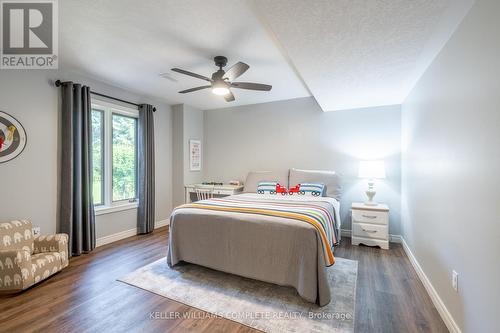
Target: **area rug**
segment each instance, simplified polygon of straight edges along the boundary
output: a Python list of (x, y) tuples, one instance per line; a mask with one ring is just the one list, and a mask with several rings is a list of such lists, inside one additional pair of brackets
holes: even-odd
[[(327, 269), (332, 301), (327, 306), (321, 307), (303, 300), (293, 288), (279, 286), (213, 270), (192, 264), (181, 264), (169, 269), (165, 257), (139, 269), (118, 280), (120, 281), (185, 304), (207, 312), (211, 316), (220, 316), (265, 332), (354, 332), (354, 321), (358, 262), (337, 257), (335, 264)], [(152, 313), (149, 319), (173, 319), (187, 314), (159, 313)], [(204, 319), (198, 313), (197, 318)]]

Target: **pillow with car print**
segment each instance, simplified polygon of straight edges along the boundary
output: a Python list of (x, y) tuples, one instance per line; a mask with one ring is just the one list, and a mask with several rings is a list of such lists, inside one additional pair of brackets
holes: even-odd
[(281, 185), (279, 182), (275, 181), (262, 181), (264, 182), (259, 182), (257, 189), (257, 193), (260, 194), (273, 194), (271, 195), (279, 194), (286, 195), (288, 192), (287, 188)]
[(295, 193), (299, 195), (310, 196), (323, 196), (325, 187), (325, 185), (321, 183), (300, 183), (289, 189), (288, 194), (292, 195)]

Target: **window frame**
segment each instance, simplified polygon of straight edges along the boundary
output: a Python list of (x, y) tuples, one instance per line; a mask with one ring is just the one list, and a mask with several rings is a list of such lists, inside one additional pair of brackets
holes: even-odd
[[(106, 180), (105, 169), (105, 112), (103, 109), (91, 106), (91, 112), (95, 111), (101, 113), (101, 129), (100, 127), (101, 133), (101, 190), (100, 188), (101, 196), (101, 203), (94, 203), (94, 207), (100, 207), (105, 205), (105, 184)], [(92, 160), (92, 165), (94, 165), (94, 160)], [(92, 184), (92, 191), (93, 189), (93, 183)], [(93, 182), (93, 176), (91, 181)], [(91, 145), (93, 146), (93, 141)], [(93, 138), (93, 135), (90, 137)], [(90, 155), (93, 156), (93, 154)]]
[(92, 110), (98, 110), (103, 112), (104, 129), (103, 132), (103, 165), (103, 179), (102, 184), (104, 195), (102, 200), (104, 204), (94, 206), (95, 215), (101, 215), (124, 210), (133, 209), (138, 207), (138, 149), (137, 145), (138, 141), (138, 124), (136, 121), (136, 140), (135, 151), (136, 157), (135, 161), (136, 179), (136, 196), (135, 200), (129, 199), (113, 201), (113, 177), (113, 157), (112, 153), (113, 117), (114, 114), (137, 119), (139, 118), (139, 110), (133, 108), (92, 97), (91, 106)]

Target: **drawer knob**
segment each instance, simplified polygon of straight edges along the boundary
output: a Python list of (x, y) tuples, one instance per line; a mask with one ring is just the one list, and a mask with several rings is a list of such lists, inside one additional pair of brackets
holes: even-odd
[(378, 231), (374, 230), (367, 230), (363, 228), (362, 229), (363, 231), (369, 233), (375, 233)]
[(374, 219), (378, 216), (365, 215), (362, 215), (362, 217), (373, 219)]

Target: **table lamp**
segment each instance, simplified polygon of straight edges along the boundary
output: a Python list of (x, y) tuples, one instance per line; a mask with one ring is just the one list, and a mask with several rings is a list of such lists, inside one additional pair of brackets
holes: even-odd
[(385, 166), (384, 161), (360, 161), (359, 168), (358, 177), (368, 179), (368, 188), (365, 192), (368, 199), (364, 205), (375, 206), (378, 204), (373, 199), (376, 193), (374, 187), (375, 183), (375, 179), (382, 179), (386, 177), (385, 170)]

